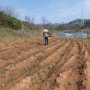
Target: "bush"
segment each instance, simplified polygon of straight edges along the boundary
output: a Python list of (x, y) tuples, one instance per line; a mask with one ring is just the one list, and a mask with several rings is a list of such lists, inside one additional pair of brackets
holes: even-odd
[(9, 17), (8, 24), (10, 27), (17, 30), (22, 28), (21, 23), (21, 21), (17, 20), (18, 19), (11, 17), (13, 18)]
[(5, 13), (0, 11), (0, 25), (1, 25), (12, 28), (13, 29), (17, 30), (22, 28), (22, 26), (21, 21), (15, 18), (8, 15), (4, 14)]

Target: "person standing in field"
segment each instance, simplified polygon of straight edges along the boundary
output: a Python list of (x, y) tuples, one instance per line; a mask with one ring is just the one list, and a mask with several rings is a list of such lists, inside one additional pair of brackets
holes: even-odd
[(48, 37), (51, 37), (52, 36), (47, 29), (44, 29), (43, 32), (44, 41), (45, 45), (48, 45)]

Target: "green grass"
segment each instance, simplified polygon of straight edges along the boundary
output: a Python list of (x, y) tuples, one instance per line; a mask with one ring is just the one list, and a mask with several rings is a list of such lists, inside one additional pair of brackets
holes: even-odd
[(44, 58), (44, 56), (38, 56), (37, 59), (38, 61), (42, 61)]
[(83, 39), (83, 41), (88, 43), (90, 46), (90, 39)]
[[(15, 30), (2, 26), (0, 26), (0, 42), (10, 42), (14, 41), (27, 40), (36, 40), (40, 38), (43, 38), (42, 32), (43, 34), (42, 30), (36, 30), (24, 29), (24, 28), (21, 30)], [(54, 30), (52, 31), (51, 29), (50, 33), (58, 33), (61, 31)]]
[(6, 73), (7, 69), (3, 69), (0, 73), (1, 73), (1, 75)]

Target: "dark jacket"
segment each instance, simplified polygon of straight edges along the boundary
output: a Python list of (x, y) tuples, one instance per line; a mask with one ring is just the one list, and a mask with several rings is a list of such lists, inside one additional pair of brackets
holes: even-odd
[(51, 37), (52, 35), (48, 32), (43, 32), (43, 37)]

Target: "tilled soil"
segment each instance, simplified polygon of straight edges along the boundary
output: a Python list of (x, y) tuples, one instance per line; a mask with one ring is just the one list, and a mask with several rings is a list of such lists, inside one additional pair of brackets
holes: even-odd
[(45, 46), (42, 44), (44, 43), (43, 40), (35, 41), (37, 42), (29, 41), (16, 42), (4, 44), (1, 43), (0, 46), (0, 90), (90, 90), (90, 48), (87, 43), (83, 42), (82, 40), (76, 39), (69, 39), (63, 38), (59, 39), (55, 38), (53, 38), (49, 40), (49, 45)]

